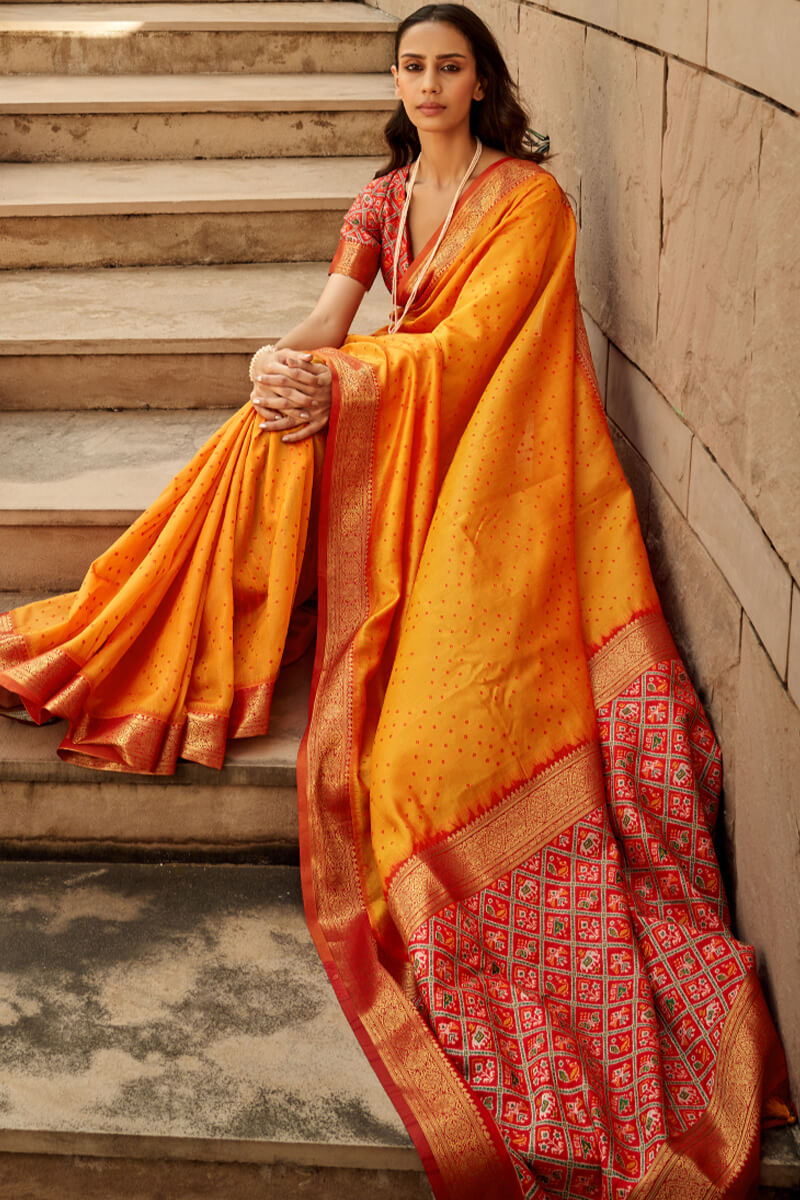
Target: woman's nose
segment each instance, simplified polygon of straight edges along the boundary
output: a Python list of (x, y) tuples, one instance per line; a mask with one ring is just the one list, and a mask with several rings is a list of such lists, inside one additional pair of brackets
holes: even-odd
[(425, 92), (434, 93), (438, 92), (439, 88), (439, 82), (437, 77), (434, 72), (426, 72), (423, 81), (423, 89)]

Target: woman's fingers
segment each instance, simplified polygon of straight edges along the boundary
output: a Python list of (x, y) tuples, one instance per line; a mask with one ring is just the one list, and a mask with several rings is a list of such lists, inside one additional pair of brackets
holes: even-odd
[(300, 428), (284, 435), (281, 440), (285, 443), (292, 443), (301, 441), (314, 436), (325, 428), (328, 423), (327, 415), (309, 421)]

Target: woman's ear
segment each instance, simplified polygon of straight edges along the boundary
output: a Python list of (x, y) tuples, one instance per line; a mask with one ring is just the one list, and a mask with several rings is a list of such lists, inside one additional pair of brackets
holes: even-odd
[(399, 98), (399, 85), (398, 70), (396, 66), (392, 64), (391, 71), (394, 82), (395, 92), (395, 96)]
[(483, 80), (479, 79), (477, 80), (473, 94), (473, 100), (480, 101), (485, 97), (485, 85)]

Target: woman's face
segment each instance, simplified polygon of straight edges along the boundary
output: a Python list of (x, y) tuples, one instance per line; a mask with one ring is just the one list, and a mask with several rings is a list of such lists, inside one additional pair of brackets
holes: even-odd
[(392, 67), (396, 95), (403, 103), (407, 116), (420, 132), (451, 132), (469, 123), (471, 102), (483, 98), (484, 88), (478, 79), (474, 55), (466, 37), (451, 25), (441, 22), (425, 22), (411, 27), (402, 38), (398, 53), (398, 65)]

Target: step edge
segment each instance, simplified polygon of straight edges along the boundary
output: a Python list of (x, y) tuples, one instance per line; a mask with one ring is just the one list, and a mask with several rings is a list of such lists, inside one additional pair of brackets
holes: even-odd
[(296, 1141), (249, 1141), (244, 1139), (155, 1135), (137, 1135), (97, 1131), (67, 1131), (11, 1129), (0, 1129), (0, 1152), (21, 1153), (73, 1154), (92, 1157), (186, 1160), (209, 1162), (277, 1163), (286, 1162), (294, 1165), (422, 1172), (422, 1164), (416, 1151), (410, 1143), (407, 1147), (389, 1144), (319, 1143)]

